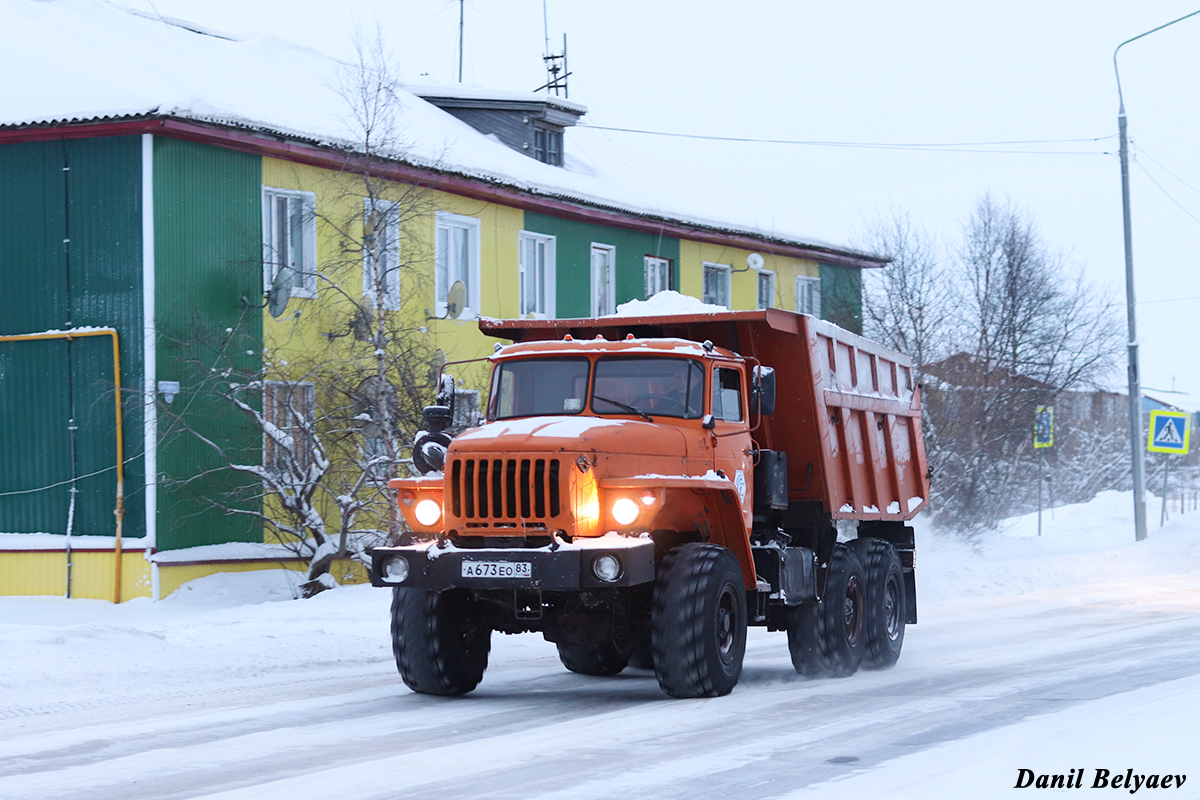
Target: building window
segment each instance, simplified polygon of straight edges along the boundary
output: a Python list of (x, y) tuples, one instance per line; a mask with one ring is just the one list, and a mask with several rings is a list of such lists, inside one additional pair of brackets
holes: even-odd
[(773, 272), (763, 270), (758, 272), (757, 281), (757, 309), (765, 309), (774, 307), (775, 290), (775, 276)]
[(538, 160), (556, 166), (562, 166), (562, 148), (563, 136), (562, 132), (540, 127), (534, 127), (534, 157)]
[(671, 263), (670, 259), (647, 255), (644, 259), (645, 277), (645, 300), (660, 292), (671, 289)]
[(796, 310), (800, 313), (809, 314), (820, 317), (821, 295), (819, 278), (798, 276), (796, 280)]
[(707, 304), (731, 308), (730, 301), (730, 266), (705, 262), (703, 266), (703, 282), (702, 301)]
[(593, 243), (591, 247), (591, 316), (596, 317), (615, 313), (615, 246)]
[(285, 280), (290, 287), (292, 296), (314, 297), (316, 292), (315, 193), (263, 187), (262, 192), (263, 268), (264, 292), (270, 287), (281, 272), (286, 274)]
[[(399, 203), (369, 198), (364, 198), (363, 273), (363, 295), (372, 298), (376, 305), (389, 310), (398, 310), (400, 306), (399, 229)], [(383, 296), (377, 298), (377, 292)]]
[(264, 466), (267, 471), (278, 476), (296, 476), (304, 474), (313, 463), (313, 441), (312, 430), (315, 418), (315, 385), (308, 382), (265, 381), (263, 395), (263, 413), (267, 426), (264, 436)]
[(520, 316), (533, 315), (539, 318), (555, 318), (555, 237), (526, 231), (519, 231), (519, 278)]
[[(476, 316), (479, 312), (480, 254), (480, 219), (439, 211), (436, 215), (436, 255), (435, 300), (437, 316), (454, 318)], [(455, 286), (459, 282), (463, 287), (463, 308), (451, 307), (450, 301)]]

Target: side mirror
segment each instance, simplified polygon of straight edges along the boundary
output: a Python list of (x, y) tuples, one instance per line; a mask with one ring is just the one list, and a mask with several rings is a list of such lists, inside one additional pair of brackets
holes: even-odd
[(444, 431), (451, 425), (453, 418), (452, 409), (448, 406), (439, 404), (424, 407), (422, 415), (426, 430), (433, 433)]
[(711, 430), (715, 428), (715, 416), (711, 414), (706, 414), (702, 419), (702, 429)]
[(760, 415), (770, 415), (774, 413), (776, 402), (776, 386), (775, 371), (772, 367), (760, 366), (755, 366), (752, 375), (751, 400), (751, 407), (754, 412)]

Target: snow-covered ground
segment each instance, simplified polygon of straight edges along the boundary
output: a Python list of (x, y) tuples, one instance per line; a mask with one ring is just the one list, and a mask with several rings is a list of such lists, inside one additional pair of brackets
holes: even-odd
[(1094, 783), (1099, 769), (1113, 776), (1187, 775), (1183, 788), (1165, 793), (1141, 783), (1138, 793), (1200, 798), (1200, 757), (1195, 746), (1200, 709), (1200, 512), (1173, 520), (1142, 543), (1133, 542), (1129, 496), (1110, 492), (1085, 505), (1047, 511), (1039, 539), (1034, 516), (1021, 518), (972, 547), (918, 527), (919, 624), (908, 629), (904, 654), (895, 669), (838, 680), (804, 681), (791, 670), (784, 635), (752, 629), (742, 682), (728, 698), (684, 701), (665, 699), (649, 671), (600, 680), (569, 674), (559, 664), (553, 647), (535, 636), (494, 637), (491, 665), (478, 691), (462, 699), (412, 695), (396, 677), (387, 634), (389, 593), (362, 585), (292, 602), (284, 573), (221, 575), (193, 582), (159, 604), (139, 599), (117, 607), (100, 601), (0, 597), (0, 798), (319, 797), (501, 797), (984, 798), (1018, 796), (1019, 769)]

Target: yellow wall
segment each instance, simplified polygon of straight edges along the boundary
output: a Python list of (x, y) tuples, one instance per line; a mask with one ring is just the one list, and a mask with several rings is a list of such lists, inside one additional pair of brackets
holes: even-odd
[[(0, 554), (0, 595), (37, 595), (66, 596), (66, 552), (7, 551)], [(115, 560), (113, 552), (77, 552), (72, 553), (72, 597), (113, 601), (114, 597)], [(121, 600), (151, 596), (150, 566), (141, 550), (122, 553), (121, 566)]]
[(819, 263), (812, 261), (774, 255), (764, 250), (755, 251), (685, 240), (680, 240), (680, 293), (700, 298), (703, 290), (703, 263), (725, 264), (731, 267), (731, 302), (733, 310), (754, 310), (757, 305), (757, 270), (747, 269), (747, 256), (757, 251), (764, 259), (762, 270), (775, 272), (775, 308), (796, 311), (795, 277), (819, 277)]

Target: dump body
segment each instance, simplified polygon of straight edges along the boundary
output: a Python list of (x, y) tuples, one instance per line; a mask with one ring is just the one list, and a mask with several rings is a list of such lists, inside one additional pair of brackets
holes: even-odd
[(817, 501), (833, 519), (899, 521), (913, 518), (928, 502), (928, 470), (921, 429), (919, 393), (910, 358), (815, 317), (774, 309), (754, 311), (648, 317), (618, 317), (578, 320), (480, 320), (480, 329), (487, 334), (520, 342), (561, 339), (568, 334), (580, 341), (602, 336), (607, 340), (675, 338), (699, 342), (708, 341), (775, 369), (777, 383), (776, 412), (759, 420), (751, 435), (762, 449), (787, 453), (789, 501)]

